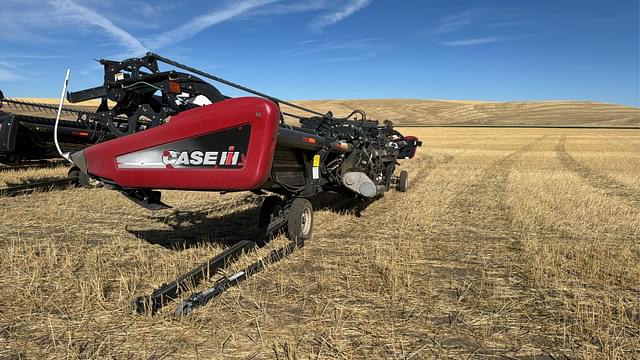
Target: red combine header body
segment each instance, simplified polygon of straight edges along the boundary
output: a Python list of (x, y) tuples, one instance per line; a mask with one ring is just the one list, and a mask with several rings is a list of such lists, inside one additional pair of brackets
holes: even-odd
[[(80, 173), (121, 193), (136, 203), (152, 210), (168, 208), (161, 200), (160, 190), (249, 191), (265, 196), (258, 221), (259, 228), (267, 234), (282, 228), (294, 242), (284, 255), (311, 237), (313, 221), (312, 199), (323, 193), (331, 192), (358, 203), (379, 197), (392, 188), (405, 192), (408, 186), (408, 175), (406, 171), (395, 172), (399, 160), (412, 158), (421, 144), (417, 138), (400, 134), (389, 121), (380, 122), (368, 119), (364, 111), (356, 110), (345, 117), (336, 117), (330, 112), (324, 114), (256, 91), (149, 52), (145, 57), (120, 61), (100, 60), (106, 70), (103, 86), (66, 94), (70, 102), (101, 98), (101, 106), (87, 121), (111, 135), (110, 139), (71, 154), (70, 158)], [(168, 299), (175, 299), (186, 285), (190, 286), (205, 274), (213, 274), (231, 258), (256, 242), (239, 242), (206, 264), (153, 293), (151, 298), (138, 299), (135, 304), (137, 311), (156, 310)], [(159, 61), (252, 94), (257, 97), (229, 98), (212, 85), (191, 74), (174, 71), (159, 71)], [(258, 264), (220, 283), (209, 292), (197, 295), (181, 313), (217, 294), (224, 288), (245, 278), (249, 272), (260, 270), (262, 265)], [(307, 116), (291, 115), (280, 110), (280, 103), (311, 114)], [(283, 253), (276, 253), (270, 260), (278, 259)], [(293, 123), (285, 122), (285, 117), (294, 119)]]
[(278, 106), (268, 99), (246, 97), (223, 101), (185, 111), (172, 116), (166, 124), (89, 147), (84, 152), (88, 174), (106, 181), (112, 182), (123, 188), (172, 189), (221, 191), (253, 190), (260, 188), (268, 178), (275, 150), (280, 112)]

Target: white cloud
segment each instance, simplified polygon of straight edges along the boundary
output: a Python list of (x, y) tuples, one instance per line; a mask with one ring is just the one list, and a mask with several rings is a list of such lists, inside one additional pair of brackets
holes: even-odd
[[(150, 50), (158, 51), (168, 47), (172, 48), (215, 25), (238, 18), (252, 18), (319, 11), (327, 12), (314, 18), (308, 26), (313, 30), (319, 32), (324, 28), (343, 20), (369, 5), (374, 0), (302, 0), (298, 1), (284, 0), (226, 0), (211, 11), (201, 11), (199, 15), (170, 30), (160, 33), (151, 30), (154, 26), (147, 21), (149, 17), (164, 13), (176, 5), (172, 4), (141, 1), (132, 13), (118, 15), (114, 7), (125, 5), (125, 0), (116, 0), (105, 4), (92, 0), (47, 0), (43, 2), (36, 0), (2, 0), (4, 5), (0, 7), (0, 16), (7, 25), (0, 34), (0, 41), (23, 42), (53, 42), (62, 43), (69, 40), (61, 36), (61, 32), (72, 32), (82, 28), (90, 30), (103, 38), (112, 39), (111, 43), (101, 45), (115, 45), (125, 50), (117, 55), (125, 56), (139, 56)], [(127, 30), (127, 25), (131, 25), (144, 33), (135, 35)]]
[[(133, 11), (147, 18), (165, 16), (169, 16), (168, 12), (174, 11), (178, 11), (181, 5), (177, 2), (169, 3), (161, 3), (157, 1), (152, 2), (151, 4), (145, 1), (140, 0), (136, 0), (135, 4), (136, 6), (131, 7), (131, 11)], [(126, 7), (127, 3), (121, 5)]]
[(176, 44), (190, 38), (212, 26), (227, 21), (244, 14), (249, 11), (268, 4), (276, 2), (278, 0), (246, 0), (242, 1), (227, 2), (227, 6), (197, 17), (179, 27), (159, 35), (147, 41), (150, 48), (158, 49)]
[(343, 20), (352, 15), (358, 11), (368, 6), (373, 0), (350, 0), (349, 2), (339, 9), (331, 13), (321, 15), (313, 19), (309, 25), (310, 29), (315, 32), (321, 32), (325, 27), (330, 26), (339, 22)]
[(507, 40), (506, 38), (498, 37), (485, 37), (481, 38), (474, 38), (459, 40), (441, 42), (442, 45), (455, 47), (466, 46), (485, 44), (499, 42)]
[(145, 53), (147, 49), (137, 38), (121, 28), (115, 25), (112, 21), (88, 8), (78, 4), (71, 0), (51, 0), (49, 3), (53, 6), (58, 15), (67, 21), (86, 26), (94, 26), (103, 30), (112, 37), (117, 40), (131, 52), (137, 55)]
[(67, 58), (70, 56), (62, 55), (47, 55), (31, 54), (11, 53), (9, 54), (2, 54), (1, 53), (0, 58), (7, 59), (18, 59), (41, 60), (45, 60), (56, 59)]
[[(511, 11), (477, 7), (444, 16), (438, 19), (430, 32), (440, 38), (441, 38), (440, 45), (456, 47), (479, 45), (507, 41), (522, 37), (522, 35), (510, 36), (503, 36), (493, 33), (492, 29), (504, 27), (517, 27), (527, 23), (521, 20), (523, 13)], [(461, 39), (450, 39), (455, 34)], [(446, 36), (450, 38), (448, 39), (441, 39)]]
[(469, 26), (473, 23), (474, 19), (482, 15), (483, 11), (476, 9), (469, 9), (458, 13), (450, 14), (442, 17), (436, 22), (436, 26), (432, 29), (432, 33), (437, 34), (442, 34), (454, 32), (458, 31), (464, 28)]
[(56, 40), (47, 36), (43, 30), (54, 26), (56, 19), (51, 17), (51, 9), (49, 5), (38, 2), (34, 0), (2, 0), (0, 8), (0, 16), (2, 27), (2, 31), (0, 31), (0, 41), (11, 42), (21, 44), (26, 42), (31, 43), (51, 43)]
[(11, 71), (0, 66), (0, 81), (8, 82), (23, 79), (23, 77)]
[(305, 12), (330, 9), (335, 5), (333, 1), (323, 0), (308, 0), (304, 1), (297, 1), (292, 3), (274, 4), (268, 8), (262, 9), (258, 12), (252, 12), (248, 14), (249, 16), (268, 15), (281, 15), (285, 14)]
[(9, 63), (0, 60), (0, 81), (4, 81), (6, 82), (24, 79), (25, 77), (19, 73), (19, 69), (15, 66)]
[(286, 56), (303, 56), (308, 57), (312, 55), (315, 58), (324, 58), (324, 61), (331, 62), (354, 62), (364, 60), (392, 50), (392, 46), (377, 38), (364, 38), (345, 42), (329, 42), (307, 41), (299, 42), (297, 48), (285, 51)]

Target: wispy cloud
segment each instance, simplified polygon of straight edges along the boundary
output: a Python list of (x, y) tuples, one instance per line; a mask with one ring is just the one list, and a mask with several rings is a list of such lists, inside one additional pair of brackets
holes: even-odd
[[(496, 29), (511, 27), (517, 27), (526, 23), (522, 19), (523, 13), (519, 11), (507, 10), (501, 10), (475, 7), (459, 12), (440, 17), (435, 23), (430, 33), (440, 39), (438, 43), (443, 46), (460, 47), (487, 44), (501, 42), (520, 37), (523, 35), (509, 36), (505, 36), (501, 34), (495, 34)], [(455, 35), (458, 39), (453, 38)]]
[(511, 28), (518, 28), (529, 25), (534, 24), (534, 22), (530, 20), (507, 20), (505, 21), (500, 21), (492, 22), (484, 24), (485, 27), (490, 28), (496, 29)]
[(62, 55), (51, 55), (29, 54), (21, 54), (17, 53), (13, 54), (9, 53), (11, 54), (2, 54), (1, 53), (0, 58), (7, 59), (18, 59), (41, 60), (47, 60), (56, 59), (67, 58), (70, 56)]
[(321, 15), (313, 19), (309, 25), (310, 29), (315, 32), (322, 32), (325, 27), (330, 26), (339, 22), (343, 20), (352, 15), (358, 11), (368, 6), (373, 0), (349, 0), (346, 4), (333, 12)]
[(368, 56), (356, 56), (350, 57), (346, 56), (348, 57), (342, 57), (328, 58), (324, 60), (325, 62), (334, 63), (341, 63), (358, 62), (364, 60), (368, 58)]
[(8, 62), (0, 61), (0, 81), (4, 81), (6, 82), (24, 79), (25, 77), (20, 74), (20, 70), (14, 65)]
[(28, 43), (34, 43), (39, 44), (55, 42), (55, 39), (45, 35), (43, 30), (53, 26), (52, 23), (56, 21), (50, 17), (51, 10), (48, 4), (43, 4), (30, 0), (3, 0), (0, 9), (0, 17), (2, 24), (2, 31), (0, 31), (0, 41), (10, 42), (19, 44)]
[(3, 0), (0, 9), (0, 18), (3, 26), (0, 32), (0, 40), (16, 43), (62, 43), (70, 39), (63, 34), (81, 29), (90, 30), (98, 35), (95, 39), (114, 39), (111, 43), (97, 43), (126, 49), (125, 55), (143, 54), (147, 49), (156, 50), (173, 46), (177, 43), (190, 38), (212, 26), (237, 18), (245, 19), (335, 8), (337, 0), (223, 0), (214, 2), (211, 7), (198, 10), (193, 18), (184, 21), (170, 31), (160, 30), (157, 19), (163, 18), (162, 25), (171, 25), (171, 21), (178, 18), (169, 13), (177, 11), (182, 5), (166, 1), (137, 0), (132, 10), (124, 13), (120, 9), (132, 5), (125, 0), (113, 0), (106, 2), (94, 0)]
[(344, 42), (336, 42), (332, 41), (326, 42), (309, 41), (299, 42), (301, 46), (295, 49), (288, 50), (284, 53), (288, 55), (310, 55), (319, 53), (332, 52), (369, 52), (376, 51), (381, 47), (386, 47), (386, 45), (381, 44), (379, 39), (373, 38), (364, 38), (356, 40)]
[(158, 49), (186, 40), (207, 29), (217, 24), (227, 21), (244, 14), (249, 11), (268, 4), (276, 2), (278, 0), (246, 0), (240, 1), (229, 2), (223, 7), (210, 12), (204, 15), (199, 16), (184, 24), (172, 30), (166, 32), (148, 40), (147, 43), (151, 48)]
[(142, 54), (148, 50), (136, 37), (116, 25), (110, 20), (105, 17), (86, 7), (76, 3), (72, 0), (51, 0), (49, 2), (54, 8), (58, 15), (67, 21), (80, 25), (93, 26), (103, 30), (112, 37), (124, 46), (131, 52), (135, 54)]
[(442, 35), (462, 31), (469, 28), (496, 28), (517, 27), (529, 23), (528, 20), (523, 19), (524, 13), (520, 11), (506, 10), (500, 11), (496, 9), (475, 7), (443, 16), (436, 20), (430, 32), (433, 34)]
[(331, 9), (335, 5), (335, 1), (325, 0), (309, 0), (301, 1), (299, 0), (292, 3), (279, 3), (273, 4), (268, 7), (260, 9), (259, 11), (250, 12), (246, 15), (253, 16), (278, 15), (282, 15), (294, 13), (298, 13), (321, 10)]
[(8, 53), (0, 53), (0, 81), (11, 81), (31, 79), (39, 75), (38, 73), (26, 70), (26, 69), (35, 64), (41, 66), (53, 60), (58, 59), (69, 58), (65, 55), (52, 55), (8, 52)]
[(0, 81), (7, 82), (19, 80), (24, 79), (24, 77), (20, 75), (17, 74), (9, 69), (4, 68), (0, 64)]
[[(94, 27), (103, 30), (120, 44), (126, 48), (128, 52), (121, 55), (141, 55), (150, 50), (159, 50), (184, 41), (213, 26), (223, 22), (228, 21), (265, 5), (274, 3), (281, 0), (255, 0), (227, 1), (222, 7), (196, 17), (180, 26), (166, 32), (141, 38), (135, 36), (113, 23), (110, 19), (87, 7), (79, 4), (72, 0), (48, 0), (57, 13), (65, 22), (77, 25)], [(167, 10), (167, 6), (163, 5), (152, 6), (146, 3), (142, 3), (141, 11), (147, 15)]]
[(313, 56), (317, 58), (324, 58), (324, 61), (331, 62), (354, 62), (363, 60), (392, 50), (392, 46), (377, 38), (364, 38), (356, 40), (343, 42), (332, 42), (302, 41), (297, 48), (285, 51), (286, 56)]
[(167, 16), (169, 12), (173, 11), (177, 11), (181, 5), (178, 3), (162, 3), (155, 1), (150, 4), (149, 2), (141, 0), (136, 0), (135, 6), (130, 7), (132, 11), (136, 12), (145, 17), (150, 17)]
[[(105, 3), (94, 0), (11, 0), (2, 0), (4, 5), (0, 7), (0, 17), (8, 26), (0, 35), (0, 41), (49, 42), (65, 42), (71, 40), (64, 35), (81, 30), (90, 31), (99, 45), (117, 49), (111, 57), (139, 56), (150, 50), (157, 51), (169, 48), (175, 54), (176, 46), (221, 23), (239, 19), (265, 18), (294, 13), (316, 13), (307, 26), (308, 30), (318, 32), (349, 17), (371, 4), (372, 0), (223, 0), (212, 7), (198, 12), (196, 16), (167, 31), (159, 32), (150, 19), (175, 10), (176, 4), (142, 0), (130, 14), (118, 14), (118, 8), (126, 4), (126, 0), (115, 0)], [(325, 61), (339, 62), (363, 60), (389, 50), (390, 46), (372, 38), (343, 42), (323, 42), (319, 39), (310, 39), (298, 42), (298, 48), (290, 52), (294, 55), (321, 54)], [(59, 56), (46, 54), (5, 54), (0, 54), (0, 59), (22, 67), (25, 61), (55, 59)], [(5, 64), (0, 67), (2, 79), (6, 81), (23, 78), (26, 73), (19, 68), (12, 69)]]
[(442, 45), (455, 47), (476, 45), (493, 43), (507, 40), (507, 38), (499, 37), (483, 37), (481, 38), (474, 38), (458, 40), (441, 42)]
[(461, 30), (469, 26), (473, 23), (475, 17), (479, 16), (482, 11), (477, 9), (467, 9), (467, 10), (457, 13), (444, 16), (437, 20), (435, 25), (433, 29), (432, 28), (432, 33), (437, 34), (444, 34), (453, 32)]

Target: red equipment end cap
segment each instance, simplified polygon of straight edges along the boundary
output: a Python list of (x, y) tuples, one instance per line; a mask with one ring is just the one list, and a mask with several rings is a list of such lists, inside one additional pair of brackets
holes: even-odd
[(95, 145), (84, 150), (89, 174), (113, 181), (124, 188), (204, 190), (251, 190), (259, 188), (269, 176), (274, 154), (280, 113), (278, 106), (270, 100), (253, 97), (246, 97), (226, 100), (183, 112), (172, 117), (170, 122), (163, 125)]

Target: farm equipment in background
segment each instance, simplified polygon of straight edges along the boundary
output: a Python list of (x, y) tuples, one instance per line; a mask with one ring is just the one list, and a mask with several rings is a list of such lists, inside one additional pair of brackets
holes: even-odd
[[(0, 162), (8, 164), (17, 164), (24, 161), (43, 160), (60, 158), (53, 144), (53, 130), (55, 119), (54, 111), (57, 110), (57, 106), (36, 103), (15, 99), (5, 98), (0, 90)], [(59, 140), (69, 150), (79, 150), (89, 145), (114, 137), (109, 135), (95, 122), (91, 121), (92, 112), (85, 109), (71, 108), (63, 108), (64, 115), (59, 128)]]
[[(393, 188), (403, 192), (408, 188), (408, 175), (405, 170), (395, 174), (399, 159), (412, 159), (421, 143), (417, 138), (400, 134), (390, 121), (379, 122), (368, 119), (364, 111), (357, 110), (345, 117), (336, 117), (330, 112), (324, 114), (256, 91), (152, 53), (123, 61), (100, 60), (105, 72), (103, 86), (66, 94), (71, 103), (100, 99), (100, 106), (90, 118), (115, 137), (72, 153), (70, 159), (84, 176), (98, 181), (107, 187), (118, 191), (137, 204), (154, 211), (170, 207), (161, 201), (161, 189), (220, 192), (251, 191), (264, 197), (258, 221), (260, 229), (268, 233), (285, 228), (288, 236), (298, 246), (312, 235), (313, 207), (310, 199), (325, 192), (339, 193), (348, 198), (373, 199)], [(155, 291), (152, 296), (138, 299), (134, 304), (138, 311), (154, 311), (208, 274), (215, 274), (220, 267), (256, 242), (252, 241), (238, 244), (174, 282)], [(192, 74), (207, 78), (257, 96), (233, 98), (223, 95), (217, 88)], [(310, 114), (305, 117), (281, 111), (280, 103)], [(161, 71), (158, 66), (159, 61), (189, 72)], [(225, 286), (245, 278), (247, 274), (223, 281)], [(297, 118), (298, 124), (285, 123), (285, 117)]]
[[(65, 164), (56, 149), (54, 142), (54, 127), (56, 120), (55, 116), (58, 106), (4, 97), (4, 93), (0, 92), (0, 171), (19, 170), (59, 166)], [(64, 148), (71, 151), (78, 151), (90, 145), (116, 137), (109, 130), (94, 120), (94, 113), (91, 109), (64, 107), (61, 112), (61, 118), (58, 128), (58, 139)], [(0, 189), (0, 194), (18, 194), (27, 193), (31, 190), (49, 189), (53, 183), (49, 181), (41, 184), (18, 184), (10, 188)], [(91, 186), (89, 179), (81, 174), (77, 168), (70, 168), (68, 176), (76, 178), (76, 182), (83, 186)]]

